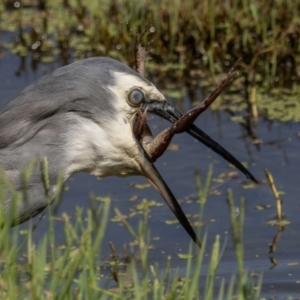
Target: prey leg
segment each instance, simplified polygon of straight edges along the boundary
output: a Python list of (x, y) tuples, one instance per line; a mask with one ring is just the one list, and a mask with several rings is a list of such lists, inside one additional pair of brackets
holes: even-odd
[(168, 128), (159, 133), (154, 139), (147, 123), (147, 119), (146, 112), (144, 113), (140, 111), (137, 114), (137, 119), (134, 128), (134, 132), (136, 137), (140, 142), (146, 152), (149, 156), (152, 162), (155, 162), (166, 150), (175, 134), (179, 134), (185, 131), (192, 125), (196, 118), (210, 106), (220, 94), (229, 83), (237, 74), (233, 72), (236, 67), (240, 61), (239, 59), (236, 64), (230, 69), (226, 77), (208, 97), (198, 106), (190, 110), (184, 114)]

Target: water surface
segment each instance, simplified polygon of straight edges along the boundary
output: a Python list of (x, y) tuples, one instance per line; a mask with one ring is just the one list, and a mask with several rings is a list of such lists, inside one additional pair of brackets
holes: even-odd
[[(220, 235), (221, 241), (226, 243), (226, 247), (219, 270), (219, 275), (232, 275), (236, 270), (234, 247), (231, 241), (229, 215), (226, 197), (228, 188), (232, 189), (236, 204), (242, 196), (246, 198), (246, 211), (244, 232), (245, 262), (247, 269), (254, 273), (264, 272), (263, 296), (282, 298), (289, 295), (300, 296), (300, 240), (299, 236), (300, 220), (300, 179), (299, 175), (300, 157), (300, 124), (273, 121), (259, 120), (254, 129), (260, 142), (257, 146), (240, 123), (231, 122), (229, 113), (207, 111), (196, 121), (196, 125), (204, 130), (240, 160), (247, 163), (250, 170), (258, 180), (266, 182), (264, 170), (266, 168), (272, 172), (279, 190), (284, 192), (283, 199), (283, 211), (291, 224), (285, 227), (279, 238), (276, 253), (269, 253), (269, 246), (278, 232), (278, 228), (267, 225), (267, 222), (275, 217), (276, 213), (274, 197), (267, 183), (263, 183), (252, 189), (246, 189), (240, 186), (248, 180), (240, 172), (237, 178), (227, 179), (222, 183), (213, 183), (211, 191), (217, 190), (220, 195), (210, 195), (206, 204), (204, 217), (205, 227), (201, 229), (208, 234), (206, 264), (208, 263), (210, 250), (216, 235)], [(175, 151), (168, 151), (155, 163), (158, 169), (177, 198), (182, 200), (182, 207), (187, 214), (199, 213), (199, 205), (196, 201), (195, 169), (199, 169), (204, 180), (209, 166), (213, 164), (215, 179), (222, 173), (233, 171), (224, 160), (186, 134), (182, 134), (174, 138), (173, 142), (180, 147)], [(153, 188), (139, 190), (132, 187), (130, 183), (147, 183), (143, 177), (120, 178), (112, 177), (100, 180), (88, 174), (78, 174), (68, 181), (69, 190), (63, 195), (62, 203), (56, 213), (58, 217), (64, 212), (75, 216), (75, 206), (88, 208), (90, 191), (99, 196), (109, 196), (112, 200), (112, 207), (118, 207), (122, 213), (127, 214), (130, 208), (144, 198), (164, 202)], [(184, 230), (178, 225), (166, 225), (165, 220), (175, 219), (167, 206), (151, 208), (149, 221), (150, 235), (161, 239), (152, 241), (155, 249), (150, 252), (150, 263), (157, 262), (163, 266), (167, 256), (171, 255), (173, 268), (179, 267), (182, 275), (184, 275), (186, 262), (178, 258), (177, 253), (187, 253), (190, 240)], [(59, 60), (52, 64), (40, 64), (33, 72), (31, 57), (21, 58), (5, 52), (0, 61), (0, 99), (7, 98), (47, 73), (60, 66)], [(113, 241), (117, 249), (122, 249), (122, 244), (127, 244), (133, 240), (125, 228), (114, 222), (110, 222), (106, 232), (104, 244), (104, 253), (109, 253), (108, 241)], [(35, 240), (39, 239), (47, 229), (48, 224), (45, 218), (40, 224), (35, 233)], [(63, 222), (55, 222), (55, 228), (59, 243), (63, 243)], [(155, 133), (167, 126), (166, 122), (156, 118), (152, 121)], [(132, 226), (136, 227), (141, 216), (136, 216), (129, 220)], [(134, 203), (127, 200), (135, 194), (141, 199)], [(255, 209), (257, 205), (272, 207), (262, 210)], [(189, 98), (185, 97), (185, 109), (189, 108)], [(271, 259), (276, 259), (277, 265), (272, 264)], [(0, 109), (5, 101), (0, 100)], [(115, 216), (112, 208), (111, 217)], [(27, 224), (21, 225), (26, 228)]]

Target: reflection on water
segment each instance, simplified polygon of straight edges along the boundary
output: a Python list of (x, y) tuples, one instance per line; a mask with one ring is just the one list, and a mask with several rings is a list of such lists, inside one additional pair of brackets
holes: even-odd
[[(264, 294), (277, 297), (279, 291), (283, 295), (296, 294), (299, 289), (300, 271), (300, 260), (299, 253), (300, 243), (299, 232), (300, 224), (299, 211), (300, 179), (299, 175), (300, 157), (299, 153), (300, 141), (299, 136), (300, 124), (259, 120), (256, 124), (231, 122), (229, 113), (208, 111), (202, 115), (196, 123), (240, 160), (247, 163), (250, 170), (261, 182), (255, 189), (249, 186), (245, 177), (239, 173), (235, 176), (225, 178), (223, 182), (217, 181), (213, 182), (210, 196), (205, 207), (204, 219), (205, 227), (201, 230), (208, 233), (208, 258), (215, 235), (219, 234), (223, 242), (227, 240), (226, 248), (218, 275), (231, 274), (235, 271), (235, 255), (229, 232), (230, 228), (228, 208), (226, 198), (227, 188), (233, 189), (236, 206), (243, 195), (246, 199), (246, 210), (244, 236), (246, 267), (254, 274), (264, 271)], [(167, 151), (156, 164), (163, 177), (176, 196), (182, 200), (182, 207), (186, 213), (193, 214), (199, 212), (199, 205), (196, 201), (195, 169), (199, 169), (202, 176), (205, 177), (210, 163), (214, 168), (214, 178), (218, 178), (223, 173), (232, 171), (227, 163), (186, 134), (175, 137), (173, 143), (179, 145), (179, 149), (175, 151)], [(122, 213), (129, 213), (132, 206), (137, 204), (144, 198), (161, 202), (163, 201), (154, 189), (150, 188), (138, 190), (130, 186), (131, 182), (145, 183), (145, 179), (138, 177), (122, 179), (113, 177), (100, 180), (87, 174), (78, 174), (68, 182), (69, 190), (64, 194), (62, 202), (57, 212), (58, 217), (66, 210), (71, 215), (75, 215), (75, 206), (88, 207), (89, 203), (88, 198), (91, 191), (98, 195), (112, 197), (113, 207), (118, 207)], [(182, 267), (181, 272), (185, 272), (184, 267), (186, 262), (179, 259), (177, 253), (187, 253), (190, 239), (179, 225), (166, 225), (165, 220), (174, 219), (169, 209), (164, 205), (160, 207), (152, 207), (150, 214), (149, 225), (152, 237), (161, 237), (152, 241), (155, 248), (151, 253), (150, 259), (163, 264), (168, 255), (172, 255), (174, 267)], [(8, 97), (57, 67), (59, 63), (48, 65), (42, 64), (32, 72), (30, 58), (19, 58), (6, 53), (0, 61), (0, 99)], [(283, 212), (291, 224), (278, 232), (276, 228), (265, 224), (276, 215), (275, 201), (264, 174), (265, 167), (272, 172), (279, 190), (283, 192)], [(109, 253), (109, 241), (113, 241), (117, 249), (122, 249), (122, 245), (131, 241), (131, 237), (123, 227), (112, 221), (108, 227), (105, 239), (105, 251)], [(156, 133), (168, 124), (156, 117), (152, 122)], [(47, 221), (43, 220), (36, 231), (35, 238), (39, 239), (47, 227)], [(57, 221), (55, 225), (58, 238), (63, 243), (61, 231), (63, 224)], [(139, 215), (129, 220), (133, 226), (137, 226)], [(133, 202), (127, 200), (134, 195), (140, 200)], [(189, 107), (188, 92), (183, 106)], [(0, 102), (1, 108), (4, 102)]]

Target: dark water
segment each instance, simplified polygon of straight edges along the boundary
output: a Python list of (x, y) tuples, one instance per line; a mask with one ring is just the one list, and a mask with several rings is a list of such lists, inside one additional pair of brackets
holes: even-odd
[[(276, 215), (274, 195), (266, 182), (253, 189), (243, 189), (240, 184), (247, 180), (241, 173), (236, 179), (226, 179), (223, 184), (213, 183), (212, 190), (217, 189), (222, 195), (210, 195), (206, 204), (204, 217), (205, 225), (204, 230), (208, 235), (206, 265), (209, 260), (209, 255), (215, 236), (219, 234), (223, 243), (227, 238), (226, 248), (221, 262), (218, 275), (228, 276), (236, 272), (234, 248), (229, 235), (230, 229), (228, 208), (226, 200), (227, 189), (232, 188), (236, 204), (242, 195), (246, 200), (246, 211), (244, 232), (245, 260), (247, 270), (254, 273), (264, 272), (263, 296), (281, 299), (289, 295), (300, 297), (300, 216), (300, 178), (299, 174), (300, 160), (300, 139), (298, 135), (300, 131), (300, 124), (259, 120), (255, 129), (261, 142), (259, 146), (255, 145), (246, 130), (238, 123), (231, 122), (229, 113), (208, 111), (197, 120), (196, 124), (222, 145), (241, 161), (247, 162), (250, 170), (259, 180), (265, 181), (264, 169), (268, 168), (274, 176), (278, 189), (285, 192), (283, 196), (283, 210), (290, 223), (280, 235), (275, 253), (269, 254), (269, 246), (277, 233), (277, 228), (265, 224)], [(232, 171), (227, 163), (186, 134), (175, 137), (173, 142), (181, 147), (176, 151), (169, 151), (155, 164), (178, 199), (192, 198), (196, 194), (195, 169), (199, 169), (204, 178), (211, 163), (214, 167), (214, 178), (218, 177), (221, 173)], [(75, 215), (75, 206), (88, 207), (88, 198), (91, 191), (100, 196), (110, 196), (112, 200), (112, 207), (118, 207), (122, 213), (129, 213), (129, 208), (136, 204), (127, 200), (134, 195), (151, 200), (163, 201), (153, 188), (138, 190), (131, 187), (130, 182), (146, 183), (145, 179), (138, 177), (122, 179), (113, 177), (99, 180), (87, 174), (78, 174), (69, 181), (69, 191), (64, 194), (62, 203), (57, 213), (58, 216), (67, 211), (69, 215)], [(159, 236), (161, 240), (153, 241), (155, 249), (150, 252), (150, 260), (163, 265), (168, 255), (172, 255), (172, 266), (179, 269), (184, 277), (186, 261), (178, 259), (177, 253), (187, 253), (190, 239), (180, 226), (164, 224), (166, 219), (175, 219), (165, 204), (164, 206), (151, 208), (149, 223), (152, 238)], [(5, 52), (0, 61), (0, 100), (17, 92), (60, 65), (59, 61), (48, 65), (42, 64), (33, 72), (30, 58), (22, 59)], [(132, 239), (124, 228), (116, 223), (110, 222), (105, 237), (104, 252), (109, 253), (108, 241), (113, 241), (117, 249), (121, 250), (123, 244), (129, 243)], [(186, 213), (197, 213), (200, 205), (193, 201), (183, 201), (182, 206)], [(35, 234), (37, 240), (47, 229), (47, 222), (43, 219)], [(62, 229), (63, 223), (57, 222), (55, 226), (58, 239), (63, 243)], [(156, 118), (153, 122), (157, 132), (168, 124)], [(129, 221), (135, 228), (138, 224), (139, 215)], [(270, 208), (262, 210), (254, 209), (258, 205), (270, 205)], [(272, 265), (271, 258), (277, 259), (277, 266)], [(289, 267), (288, 263), (299, 263)]]

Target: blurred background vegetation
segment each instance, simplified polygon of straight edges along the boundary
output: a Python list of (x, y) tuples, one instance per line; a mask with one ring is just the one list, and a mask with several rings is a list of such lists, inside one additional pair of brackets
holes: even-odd
[[(23, 57), (31, 55), (33, 69), (40, 63), (49, 63), (59, 59), (62, 65), (91, 56), (111, 56), (133, 67), (136, 35), (148, 31), (142, 40), (151, 57), (147, 64), (147, 78), (160, 84), (162, 89), (169, 83), (187, 87), (200, 86), (204, 94), (208, 93), (239, 57), (243, 58), (241, 69), (242, 76), (235, 83), (231, 89), (232, 94), (227, 95), (222, 101), (217, 101), (212, 108), (239, 111), (248, 108), (248, 113), (256, 118), (258, 114), (265, 118), (300, 122), (299, 91), (300, 67), (299, 60), (300, 0), (291, 1), (269, 0), (264, 1), (248, 0), (150, 0), (50, 0), (2, 0), (0, 7), (0, 31), (8, 31), (17, 33), (9, 43), (2, 43), (2, 49), (7, 49)], [(182, 97), (182, 93), (177, 91), (170, 94), (176, 98)]]

